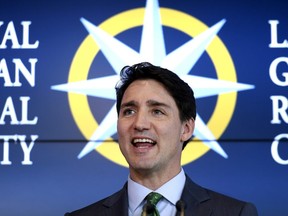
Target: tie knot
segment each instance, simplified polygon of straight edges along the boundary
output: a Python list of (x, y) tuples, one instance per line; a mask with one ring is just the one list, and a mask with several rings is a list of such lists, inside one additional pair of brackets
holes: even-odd
[(147, 197), (147, 202), (152, 204), (152, 205), (156, 206), (159, 201), (162, 197), (162, 195), (158, 193), (154, 192), (152, 192), (148, 194)]

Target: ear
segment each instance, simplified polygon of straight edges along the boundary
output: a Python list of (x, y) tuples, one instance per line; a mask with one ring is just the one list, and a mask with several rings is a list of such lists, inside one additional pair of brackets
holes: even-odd
[(190, 139), (194, 131), (195, 125), (195, 120), (192, 118), (188, 120), (184, 122), (183, 121), (183, 125), (181, 137), (181, 142), (188, 141), (186, 140)]

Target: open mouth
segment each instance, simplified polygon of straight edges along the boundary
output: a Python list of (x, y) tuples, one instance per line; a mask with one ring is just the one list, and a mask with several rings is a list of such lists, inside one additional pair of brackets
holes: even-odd
[(132, 144), (134, 147), (141, 148), (145, 148), (154, 146), (156, 143), (155, 141), (147, 138), (137, 138), (132, 140)]

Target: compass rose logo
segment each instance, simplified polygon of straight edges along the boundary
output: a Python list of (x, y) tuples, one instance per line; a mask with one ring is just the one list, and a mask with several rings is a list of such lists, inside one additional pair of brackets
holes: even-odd
[[(97, 26), (84, 18), (80, 19), (83, 25), (89, 33), (78, 49), (72, 62), (67, 83), (51, 86), (53, 90), (68, 92), (69, 105), (76, 124), (85, 138), (89, 140), (77, 157), (80, 159), (92, 151), (96, 150), (105, 157), (122, 166), (128, 166), (120, 151), (117, 142), (112, 138), (116, 133), (117, 114), (115, 104), (116, 97), (114, 88), (119, 78), (119, 72), (124, 66), (147, 61), (175, 72), (193, 88), (196, 99), (210, 97), (217, 97), (216, 104), (209, 120), (205, 122), (197, 112), (196, 125), (194, 133), (194, 138), (186, 147), (182, 154), (182, 165), (189, 163), (200, 157), (211, 149), (226, 159), (228, 156), (217, 140), (223, 133), (229, 124), (235, 108), (237, 96), (237, 92), (254, 88), (254, 86), (237, 82), (237, 78), (233, 61), (227, 49), (217, 34), (225, 24), (226, 20), (221, 20), (211, 27), (207, 26), (199, 20), (190, 15), (177, 10), (159, 7), (158, 0), (147, 0), (145, 8), (138, 8), (122, 12), (106, 20)], [(113, 68), (113, 75), (104, 76), (88, 79), (92, 62), (97, 58), (100, 50)], [(103, 118), (99, 124), (92, 112), (87, 97), (94, 97), (112, 100), (114, 104)], [(189, 40), (172, 51), (167, 53), (165, 45), (170, 42), (165, 40), (163, 28), (170, 28), (185, 34), (189, 36)], [(206, 51), (213, 64), (217, 79), (193, 75), (193, 68)], [(142, 27), (142, 31), (139, 52), (115, 38), (119, 34), (125, 32), (136, 27)]]

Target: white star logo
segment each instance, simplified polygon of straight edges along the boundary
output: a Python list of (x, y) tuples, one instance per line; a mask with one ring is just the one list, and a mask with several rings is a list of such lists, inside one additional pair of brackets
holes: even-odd
[[(189, 72), (192, 71), (194, 66), (206, 49), (225, 23), (225, 19), (220, 21), (200, 34), (168, 54), (166, 53), (165, 44), (158, 2), (154, 0), (147, 0), (144, 18), (140, 49), (139, 53), (106, 32), (85, 19), (81, 17), (81, 21), (115, 71), (115, 75), (68, 83), (57, 85), (50, 87), (54, 90), (83, 94), (87, 96), (116, 100), (115, 90), (114, 88), (116, 83), (119, 79), (119, 73), (123, 66), (130, 65), (141, 62), (147, 61), (175, 72), (192, 87), (195, 93), (195, 99), (219, 95), (225, 93), (237, 92), (254, 88), (255, 86), (234, 82), (190, 75)], [(82, 158), (103, 143), (101, 142), (112, 136), (116, 133), (116, 128), (117, 116), (115, 103), (94, 132), (89, 141), (77, 157)], [(229, 157), (220, 145), (216, 140), (212, 132), (197, 113), (194, 135), (210, 148), (225, 158)]]

